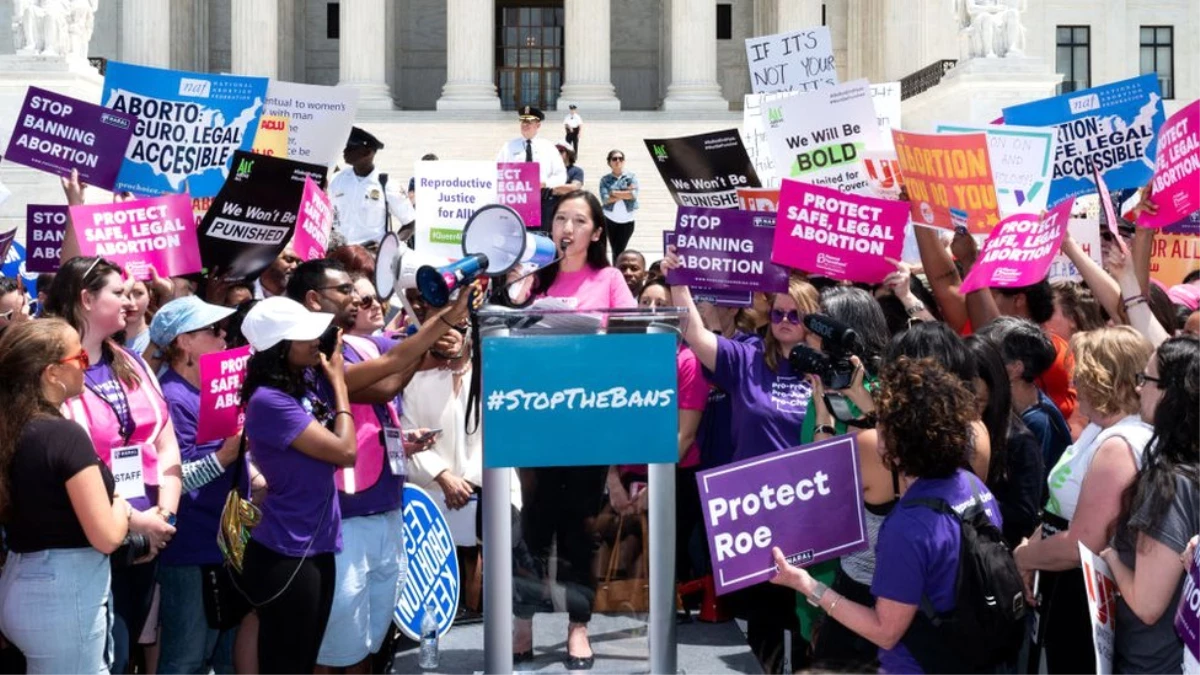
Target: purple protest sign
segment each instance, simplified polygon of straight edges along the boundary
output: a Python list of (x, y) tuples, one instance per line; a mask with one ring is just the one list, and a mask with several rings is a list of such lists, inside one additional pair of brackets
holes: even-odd
[(770, 262), (772, 243), (775, 236), (775, 215), (767, 212), (755, 212), (732, 209), (713, 209), (681, 206), (677, 210), (674, 245), (683, 266), (667, 274), (668, 283), (731, 291), (787, 292), (789, 270)]
[(999, 223), (986, 240), (976, 262), (961, 285), (960, 291), (964, 293), (989, 287), (1004, 288), (1028, 286), (1039, 282), (1045, 277), (1054, 258), (1058, 254), (1069, 223), (1074, 197), (1068, 197), (1043, 215), (1019, 213), (1008, 217)]
[(82, 182), (112, 191), (137, 120), (135, 116), (34, 87), (29, 88), (7, 148), (6, 159), (59, 176), (70, 176), (72, 169), (77, 169)]
[(46, 205), (28, 204), (26, 211), (26, 268), (27, 272), (46, 273), (57, 272), (60, 263), (62, 244), (69, 222), (69, 207), (65, 205)]
[(163, 277), (183, 275), (202, 271), (195, 222), (190, 195), (175, 194), (123, 202), (74, 206), (70, 207), (71, 218), (82, 255), (103, 257), (129, 270), (137, 280), (150, 279), (149, 264)]
[(15, 228), (8, 232), (0, 233), (0, 262), (6, 261), (8, 252), (15, 238), (17, 230)]
[[(733, 291), (700, 287), (689, 287), (695, 303), (707, 302), (713, 305), (735, 307), (750, 307), (753, 303), (753, 291)], [(671, 231), (662, 231), (664, 250), (675, 244), (675, 233)]]
[(1189, 565), (1175, 618), (1174, 626), (1184, 643), (1184, 662), (1193, 665), (1190, 669), (1185, 665), (1183, 672), (1200, 672), (1200, 547), (1196, 547), (1191, 564)]
[(497, 163), (497, 203), (508, 206), (516, 211), (527, 228), (535, 229), (541, 227), (541, 196), (539, 166), (536, 162), (502, 163)]
[(771, 548), (777, 545), (791, 563), (806, 566), (866, 548), (868, 544), (857, 449), (853, 434), (764, 455), (700, 472), (697, 477), (713, 568), (717, 595), (767, 581), (775, 574)]

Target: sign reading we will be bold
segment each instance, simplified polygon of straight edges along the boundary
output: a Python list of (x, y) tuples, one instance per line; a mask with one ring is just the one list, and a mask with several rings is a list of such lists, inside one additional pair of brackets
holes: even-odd
[[(482, 345), (484, 468), (609, 465), (676, 462), (677, 455), (678, 403), (675, 335), (666, 333), (640, 334), (484, 337)], [(628, 443), (630, 429), (637, 429), (639, 443)]]

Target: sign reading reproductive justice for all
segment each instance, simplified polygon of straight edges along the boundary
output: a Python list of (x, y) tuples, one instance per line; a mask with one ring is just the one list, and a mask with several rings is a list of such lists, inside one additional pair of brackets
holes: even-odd
[(123, 202), (70, 206), (71, 219), (82, 255), (103, 257), (130, 271), (137, 280), (150, 279), (149, 265), (153, 265), (160, 277), (184, 275), (202, 271), (195, 224), (190, 197), (184, 193)]
[(197, 444), (224, 439), (239, 434), (243, 427), (245, 415), (241, 405), (240, 395), (250, 355), (250, 346), (200, 356), (199, 360), (200, 400), (196, 438)]

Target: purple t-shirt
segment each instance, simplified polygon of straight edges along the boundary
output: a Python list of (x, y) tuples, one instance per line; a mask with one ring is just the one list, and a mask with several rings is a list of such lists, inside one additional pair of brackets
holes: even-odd
[[(223, 558), (216, 541), (222, 511), (236, 472), (236, 465), (231, 465), (225, 472), (208, 484), (181, 496), (177, 516), (177, 532), (170, 544), (160, 555), (161, 564), (181, 566), (220, 564)], [(166, 367), (159, 379), (174, 427), (183, 463), (199, 460), (217, 451), (224, 442), (219, 440), (199, 445), (195, 443), (201, 392), (172, 369)], [(248, 495), (249, 473), (244, 473), (241, 478), (244, 491)]]
[[(988, 516), (998, 528), (1002, 527), (1002, 520), (994, 498), (983, 483), (971, 473), (960, 469), (951, 477), (940, 479), (921, 479), (912, 484), (881, 526), (875, 550), (876, 560), (887, 562), (876, 566), (871, 589), (873, 596), (919, 607), (923, 597), (928, 597), (934, 609), (940, 613), (954, 610), (960, 545), (960, 524), (952, 517), (921, 506), (906, 507), (913, 499), (942, 498), (960, 513), (973, 503), (972, 484), (977, 489)], [(889, 650), (879, 649), (880, 671), (888, 673), (923, 673), (920, 666), (902, 642)]]
[[(341, 550), (341, 514), (334, 481), (336, 466), (309, 456), (292, 447), (292, 443), (315, 418), (311, 392), (301, 402), (278, 389), (263, 386), (255, 390), (247, 406), (245, 427), (252, 459), (268, 483), (267, 496), (262, 506), (262, 521), (252, 531), (253, 539), (269, 549), (286, 556), (298, 557)], [(330, 409), (332, 398), (322, 377), (318, 388), (320, 397)]]
[(769, 368), (764, 357), (765, 343), (761, 341), (740, 342), (717, 336), (718, 346), (712, 381), (728, 393), (731, 403), (731, 435), (733, 446), (732, 461), (739, 461), (797, 445), (812, 389), (802, 374), (793, 371), (787, 359), (780, 359), (775, 372)]
[[(338, 493), (343, 518), (371, 515), (395, 510), (401, 508), (404, 482), (405, 478), (394, 474), (385, 458), (380, 476), (377, 482), (369, 488), (352, 495), (341, 492)], [(374, 336), (368, 338), (377, 346), (381, 354), (392, 348), (399, 341), (388, 337)], [(345, 364), (357, 364), (365, 360), (349, 345), (344, 343), (343, 352)], [(375, 411), (381, 423), (387, 426), (394, 425), (384, 405), (374, 405)], [(402, 413), (401, 398), (397, 397), (395, 401), (398, 416)]]
[[(716, 385), (712, 371), (702, 367), (703, 376), (712, 386), (697, 435), (697, 443), (700, 447), (702, 468), (710, 468), (727, 464), (732, 460), (733, 447), (732, 432), (732, 404), (729, 396), (725, 390)], [(729, 339), (744, 343), (761, 342), (762, 338), (756, 334), (738, 331)]]

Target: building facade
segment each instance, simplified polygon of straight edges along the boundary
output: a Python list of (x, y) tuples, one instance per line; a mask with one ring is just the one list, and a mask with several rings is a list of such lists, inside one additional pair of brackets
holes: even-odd
[[(347, 84), (362, 88), (360, 108), (413, 110), (456, 109), (511, 109), (528, 104), (554, 109), (575, 101), (589, 110), (737, 110), (749, 88), (744, 38), (823, 24), (830, 26), (840, 78), (898, 81), (940, 61), (958, 58), (960, 46), (955, 4), (961, 0), (341, 0), (100, 0), (90, 56), (182, 69), (262, 75), (315, 84)], [(1021, 8), (1027, 55), (1042, 58), (1048, 70), (1064, 74), (1064, 89), (1083, 88), (1148, 72), (1158, 73), (1169, 110), (1200, 95), (1200, 41), (1187, 38), (1200, 34), (1200, 3), (1195, 0), (969, 0), (1012, 4)], [(11, 52), (10, 35), (1, 34), (0, 53)], [(11, 3), (1, 3), (0, 16), (11, 11)]]

